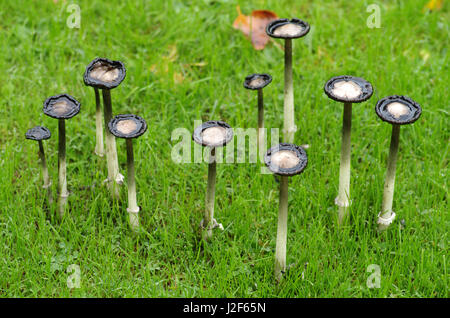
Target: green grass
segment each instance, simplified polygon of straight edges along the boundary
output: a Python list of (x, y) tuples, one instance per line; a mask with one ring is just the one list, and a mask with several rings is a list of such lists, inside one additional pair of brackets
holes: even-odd
[[(272, 175), (261, 175), (256, 164), (218, 164), (215, 216), (226, 230), (216, 232), (212, 243), (202, 243), (198, 226), (203, 214), (208, 164), (175, 164), (171, 159), (171, 131), (182, 126), (192, 131), (195, 120), (223, 119), (233, 127), (256, 127), (256, 95), (241, 86), (246, 75), (256, 72), (268, 72), (274, 80), (265, 90), (266, 128), (282, 127), (283, 89), (283, 52), (271, 43), (262, 51), (255, 51), (248, 40), (232, 26), (238, 1), (77, 1), (81, 8), (81, 29), (70, 29), (65, 25), (69, 14), (63, 1), (3, 1), (0, 13), (0, 101), (0, 297), (448, 297), (448, 185), (449, 105), (448, 101), (449, 57), (448, 2), (440, 12), (422, 13), (426, 1), (374, 1), (381, 6), (381, 29), (369, 29), (366, 25), (368, 1), (259, 1), (239, 3), (244, 14), (254, 9), (270, 9), (282, 17), (296, 16), (309, 22), (313, 28), (307, 37), (294, 41), (294, 79), (297, 133), (295, 143), (308, 145), (309, 165), (302, 175), (294, 177), (290, 185), (287, 262), (292, 265), (282, 285), (274, 284), (273, 271), (279, 191)], [(138, 197), (144, 234), (132, 236), (127, 223), (125, 186), (120, 203), (111, 204), (109, 193), (102, 183), (106, 176), (106, 163), (93, 154), (95, 144), (94, 91), (83, 84), (82, 77), (86, 65), (97, 56), (121, 60), (127, 68), (127, 78), (112, 92), (113, 112), (138, 114), (147, 120), (148, 132), (135, 142)], [(69, 202), (70, 210), (61, 222), (45, 204), (35, 143), (24, 139), (25, 130), (39, 124), (50, 128), (54, 137), (45, 143), (54, 191), (57, 183), (57, 122), (41, 113), (44, 98), (65, 92), (75, 96), (82, 104), (82, 112), (67, 123)], [(351, 224), (341, 229), (336, 226), (334, 199), (337, 195), (342, 105), (327, 98), (322, 87), (330, 77), (345, 74), (363, 77), (372, 83), (376, 91), (369, 101), (354, 106), (352, 134)], [(420, 120), (401, 129), (394, 207), (398, 217), (387, 233), (377, 234), (375, 224), (381, 203), (391, 126), (378, 119), (373, 108), (378, 99), (393, 94), (408, 95), (424, 107)], [(77, 263), (81, 270), (81, 288), (71, 290), (66, 285), (68, 265)], [(379, 264), (381, 271), (381, 288), (369, 289), (366, 285), (369, 264)], [(121, 172), (126, 173), (125, 143), (117, 140)], [(176, 44), (178, 59), (169, 62), (167, 56)], [(154, 64), (167, 65), (167, 72), (151, 72)], [(184, 82), (175, 84), (173, 74), (183, 74)], [(186, 64), (205, 62), (204, 66), (190, 66)]]

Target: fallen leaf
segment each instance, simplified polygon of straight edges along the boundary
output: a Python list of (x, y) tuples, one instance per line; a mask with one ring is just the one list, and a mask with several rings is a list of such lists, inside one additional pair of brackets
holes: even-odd
[(423, 11), (432, 10), (430, 11), (437, 10), (438, 10), (442, 8), (443, 4), (443, 0), (430, 0), (425, 6), (423, 9)]
[(240, 30), (244, 33), (245, 36), (250, 37), (251, 35), (251, 40), (253, 47), (257, 50), (262, 50), (266, 45), (269, 42), (270, 38), (265, 31), (267, 24), (274, 20), (278, 19), (278, 16), (274, 12), (266, 10), (253, 10), (250, 16), (243, 15), (240, 9), (240, 6), (237, 6), (238, 16), (233, 23), (233, 28)]

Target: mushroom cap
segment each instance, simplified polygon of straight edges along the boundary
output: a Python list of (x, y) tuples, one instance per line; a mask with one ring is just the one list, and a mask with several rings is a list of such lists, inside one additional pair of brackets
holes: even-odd
[(208, 121), (203, 123), (199, 126), (195, 128), (194, 132), (192, 137), (195, 142), (203, 146), (212, 147), (220, 147), (225, 145), (232, 139), (233, 135), (233, 131), (230, 125), (222, 121)]
[(410, 98), (406, 96), (393, 95), (384, 98), (378, 101), (375, 107), (375, 110), (378, 116), (384, 121), (388, 122), (392, 124), (403, 125), (412, 123), (416, 121), (420, 116), (422, 111), (421, 106)]
[(51, 136), (51, 134), (48, 128), (41, 126), (37, 126), (28, 130), (25, 135), (26, 139), (28, 139), (38, 141), (49, 139)]
[(115, 61), (104, 58), (97, 58), (90, 62), (86, 69), (83, 77), (85, 85), (94, 87), (102, 89), (112, 89), (118, 86), (124, 79), (126, 75), (126, 71), (125, 67), (123, 63), (119, 61)]
[(60, 119), (69, 119), (73, 117), (79, 113), (81, 106), (80, 102), (79, 102), (73, 97), (67, 94), (63, 94), (59, 95), (48, 97), (44, 102), (43, 109), (44, 114), (53, 118)]
[(340, 76), (334, 77), (327, 81), (324, 87), (324, 91), (328, 97), (336, 101), (340, 102), (344, 102), (359, 103), (367, 100), (373, 95), (373, 89), (372, 84), (362, 78), (352, 76), (344, 75)]
[(145, 120), (139, 116), (132, 114), (123, 114), (115, 116), (108, 124), (108, 127), (111, 133), (115, 136), (119, 138), (123, 138), (127, 139), (136, 138), (140, 136), (145, 133), (147, 129), (147, 125)]
[(244, 83), (244, 87), (248, 89), (255, 90), (261, 89), (265, 87), (272, 82), (272, 77), (268, 74), (263, 73), (261, 74), (252, 74), (246, 77)]
[(264, 161), (267, 167), (274, 173), (281, 176), (291, 176), (299, 174), (303, 172), (307, 165), (308, 161), (307, 156), (305, 150), (301, 147), (294, 144), (286, 143), (281, 143), (269, 149), (266, 153), (264, 157)]
[(309, 24), (302, 20), (296, 18), (290, 19), (292, 20), (286, 19), (281, 19), (275, 20), (268, 24), (266, 28), (266, 33), (270, 36), (274, 38), (292, 39), (299, 38), (305, 36), (309, 32), (310, 28)]

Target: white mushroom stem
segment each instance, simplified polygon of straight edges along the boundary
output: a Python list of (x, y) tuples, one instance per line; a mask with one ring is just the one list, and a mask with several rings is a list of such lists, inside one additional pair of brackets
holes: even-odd
[(53, 199), (51, 189), (51, 182), (49, 176), (44, 149), (42, 140), (38, 140), (39, 146), (39, 155), (41, 163), (43, 177), (44, 181), (43, 188), (46, 189), (47, 193), (48, 202), (50, 205), (53, 201)]
[(264, 160), (265, 149), (265, 145), (264, 122), (264, 110), (263, 95), (263, 91), (262, 89), (258, 89), (258, 140), (259, 158), (262, 163)]
[(96, 107), (96, 141), (95, 152), (98, 156), (103, 157), (104, 155), (103, 132), (102, 121), (102, 114), (100, 101), (100, 97), (99, 93), (98, 88), (94, 88), (95, 93)]
[(349, 208), (350, 204), (350, 175), (351, 153), (351, 127), (352, 107), (352, 103), (344, 103), (343, 126), (342, 134), (341, 151), (340, 164), (339, 187), (338, 197), (336, 199), (336, 203), (339, 207), (339, 211), (338, 220), (339, 224), (342, 224), (348, 215)]
[(66, 163), (66, 142), (65, 123), (65, 119), (59, 119), (59, 136), (58, 163), (58, 167), (59, 181), (58, 179), (59, 196), (58, 209), (60, 217), (64, 216), (65, 208), (67, 203), (67, 199), (69, 195), (67, 188)]
[(129, 214), (129, 218), (130, 226), (134, 232), (139, 228), (139, 218), (138, 214), (140, 209), (137, 204), (136, 193), (135, 170), (134, 164), (133, 143), (132, 139), (126, 139), (127, 157), (127, 168), (128, 174), (127, 178), (128, 188), (128, 206), (127, 211)]
[(282, 277), (286, 270), (286, 254), (287, 232), (288, 206), (288, 176), (281, 176), (280, 185), (279, 208), (278, 220), (277, 233), (276, 245), (275, 258), (275, 278), (277, 282), (281, 282)]
[[(119, 172), (116, 144), (115, 138), (108, 129), (105, 129), (106, 156), (107, 161), (108, 179), (108, 185), (112, 194), (113, 198), (118, 199), (119, 197), (119, 184), (121, 184), (123, 177)], [(104, 89), (102, 90), (104, 109), (104, 119), (105, 127), (108, 127), (108, 124), (112, 117), (112, 111), (110, 89)]]
[(293, 83), (292, 60), (292, 39), (285, 39), (285, 64), (284, 81), (285, 81), (284, 94), (284, 141), (290, 143), (294, 143), (294, 137), (296, 130), (294, 119), (294, 100)]
[(392, 222), (395, 215), (392, 210), (395, 181), (395, 179), (397, 158), (399, 145), (399, 141), (400, 125), (393, 124), (387, 168), (387, 170), (384, 187), (384, 191), (382, 205), (382, 209), (377, 222), (378, 224), (378, 230), (382, 231), (388, 228), (388, 227)]
[(203, 235), (206, 240), (210, 239), (212, 236), (212, 231), (215, 226), (214, 214), (215, 198), (216, 169), (215, 147), (211, 149), (211, 150), (208, 168), (208, 178), (206, 199), (205, 210), (205, 214), (202, 223), (205, 230)]

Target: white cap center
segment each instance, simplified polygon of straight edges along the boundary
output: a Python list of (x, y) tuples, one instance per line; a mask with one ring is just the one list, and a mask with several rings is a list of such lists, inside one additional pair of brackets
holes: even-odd
[(226, 138), (226, 134), (227, 130), (223, 127), (217, 126), (213, 127), (207, 128), (201, 133), (203, 142), (204, 143), (208, 145), (219, 145), (223, 143), (224, 142)]
[(283, 25), (276, 28), (273, 33), (274, 35), (284, 37), (291, 37), (296, 36), (302, 32), (303, 31), (303, 27), (297, 24), (293, 23), (288, 23)]
[(111, 67), (107, 65), (102, 65), (101, 63), (101, 65), (94, 67), (90, 73), (90, 76), (95, 79), (101, 81), (110, 83), (117, 79), (119, 75), (119, 70), (116, 68)]
[(294, 152), (287, 150), (282, 150), (275, 153), (271, 156), (271, 162), (273, 163), (277, 166), (284, 169), (287, 169), (295, 167), (300, 161), (300, 160)]
[(116, 128), (121, 133), (126, 135), (131, 133), (136, 130), (137, 126), (135, 122), (133, 120), (127, 119), (118, 122)]
[(362, 93), (362, 89), (359, 85), (352, 81), (340, 81), (335, 83), (332, 92), (335, 96), (342, 98), (349, 99), (353, 99), (358, 97)]
[(398, 102), (394, 102), (389, 104), (388, 103), (387, 110), (390, 114), (396, 118), (398, 118), (409, 113), (409, 109), (405, 104)]

